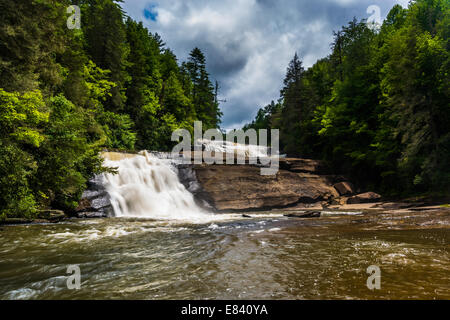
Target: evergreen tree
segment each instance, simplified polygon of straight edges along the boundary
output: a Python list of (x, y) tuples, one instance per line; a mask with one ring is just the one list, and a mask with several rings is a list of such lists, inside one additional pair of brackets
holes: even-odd
[(123, 21), (124, 14), (119, 4), (120, 0), (87, 0), (82, 2), (82, 28), (85, 35), (87, 51), (90, 57), (100, 68), (111, 71), (109, 80), (117, 85), (111, 89), (110, 96), (105, 104), (106, 110), (115, 112), (123, 110), (126, 101), (125, 86), (129, 78), (126, 69), (128, 63), (127, 59), (129, 52), (129, 47), (127, 40), (125, 25)]
[(396, 194), (418, 192), (443, 192), (450, 187), (450, 171), (446, 164), (450, 162), (450, 129), (448, 125), (450, 113), (449, 49), (450, 21), (448, 0), (415, 0), (405, 9), (398, 5), (394, 6), (378, 32), (369, 29), (364, 20), (359, 22), (355, 19), (335, 33), (330, 56), (319, 61), (304, 73), (296, 56), (290, 63), (281, 94), (282, 109), (273, 111), (260, 110), (255, 121), (246, 127), (273, 126), (281, 129), (281, 144), (288, 153), (293, 155), (310, 156), (328, 161), (336, 172), (346, 173), (363, 187)]
[(386, 106), (385, 114), (389, 114), (394, 124), (392, 132), (400, 138), (403, 147), (401, 156), (399, 160), (399, 168), (408, 185), (413, 185), (422, 190), (432, 188), (436, 190), (441, 190), (450, 184), (450, 177), (448, 167), (443, 163), (448, 163), (450, 146), (450, 132), (448, 124), (450, 114), (449, 95), (449, 78), (448, 71), (449, 61), (448, 39), (440, 38), (448, 29), (442, 28), (450, 16), (450, 4), (446, 1), (428, 1), (424, 0), (415, 2), (410, 8), (404, 25), (396, 32), (391, 35), (384, 48), (387, 60), (383, 69), (383, 75), (382, 86), (385, 98)]
[(221, 114), (218, 103), (215, 99), (215, 94), (214, 87), (209, 78), (209, 75), (206, 70), (206, 60), (204, 55), (199, 48), (194, 48), (191, 52), (188, 61), (183, 66), (190, 77), (192, 84), (192, 88), (191, 95), (195, 108), (198, 119), (203, 122), (203, 129), (215, 128), (219, 127)]
[(53, 57), (63, 54), (65, 48), (64, 35), (66, 31), (64, 15), (65, 9), (68, 5), (66, 1), (49, 0), (35, 1), (25, 1), (1, 0), (0, 7), (0, 87), (8, 91), (17, 91), (22, 92), (43, 89), (45, 94), (57, 88), (63, 80), (60, 67)]
[(280, 135), (282, 149), (288, 154), (294, 156), (298, 156), (300, 152), (298, 142), (301, 135), (301, 129), (300, 131), (302, 115), (304, 112), (304, 95), (302, 79), (303, 79), (304, 69), (302, 63), (299, 59), (296, 52), (289, 64), (284, 81), (284, 86), (281, 91), (282, 106), (281, 113), (281, 121), (279, 124), (281, 130)]

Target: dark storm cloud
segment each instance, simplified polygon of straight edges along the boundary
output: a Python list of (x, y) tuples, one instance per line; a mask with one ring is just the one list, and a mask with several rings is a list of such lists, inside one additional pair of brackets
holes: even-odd
[(253, 118), (259, 108), (277, 99), (287, 65), (296, 51), (300, 54), (306, 67), (311, 66), (316, 60), (329, 54), (333, 30), (337, 30), (353, 18), (368, 18), (367, 8), (372, 5), (380, 6), (382, 19), (394, 4), (399, 3), (406, 6), (407, 0), (249, 0), (162, 0), (158, 1), (138, 0), (125, 0), (123, 7), (130, 16), (137, 20), (143, 20), (150, 31), (159, 33), (181, 61), (186, 60), (192, 47), (199, 47), (206, 54), (207, 66), (213, 80), (219, 80), (221, 87), (221, 98), (227, 98), (227, 103), (221, 105), (224, 114), (222, 127), (227, 128), (240, 127)]

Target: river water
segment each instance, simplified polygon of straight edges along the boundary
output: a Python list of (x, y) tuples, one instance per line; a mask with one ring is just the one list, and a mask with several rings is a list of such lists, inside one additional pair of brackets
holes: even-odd
[[(113, 218), (94, 220), (71, 220), (57, 224), (6, 226), (0, 227), (0, 299), (450, 299), (450, 212), (443, 209), (436, 211), (393, 213), (323, 212), (322, 217), (310, 219), (287, 218), (280, 212), (253, 213), (250, 219), (234, 214), (212, 216), (202, 222), (124, 218)], [(81, 272), (81, 289), (72, 291), (67, 288), (68, 265), (79, 265)], [(366, 284), (369, 275), (366, 271), (373, 264), (381, 269), (381, 290), (369, 290)]]

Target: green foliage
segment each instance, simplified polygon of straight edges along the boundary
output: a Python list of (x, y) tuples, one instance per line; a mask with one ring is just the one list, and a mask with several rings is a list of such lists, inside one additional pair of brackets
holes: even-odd
[(62, 83), (62, 70), (60, 65), (55, 61), (54, 57), (64, 52), (65, 44), (64, 38), (68, 28), (64, 28), (66, 19), (63, 14), (68, 5), (68, 1), (52, 0), (30, 1), (22, 1), (2, 0), (0, 7), (0, 87), (9, 92), (16, 91), (21, 92), (32, 91), (40, 88), (47, 93), (53, 90)]
[(450, 4), (447, 0), (415, 0), (405, 9), (398, 5), (393, 7), (379, 31), (370, 30), (363, 19), (360, 23), (355, 19), (335, 33), (330, 56), (319, 61), (308, 70), (303, 71), (296, 55), (290, 64), (281, 94), (281, 110), (261, 109), (255, 121), (246, 127), (278, 127), (281, 131), (281, 145), (287, 154), (326, 159), (336, 170), (345, 173), (365, 188), (374, 188), (391, 194), (425, 192), (441, 192), (450, 188), (450, 125), (450, 97), (449, 60)]
[[(159, 35), (150, 33), (142, 24), (125, 17), (119, 0), (44, 0), (24, 1), (2, 0), (0, 7), (0, 197), (0, 218), (13, 217), (33, 217), (38, 208), (54, 207), (70, 211), (76, 207), (88, 180), (93, 174), (102, 172), (100, 151), (105, 148), (129, 150), (139, 149), (170, 150), (174, 144), (170, 139), (173, 129), (184, 128), (193, 131), (193, 121), (201, 119), (208, 128), (218, 126), (221, 115), (214, 90), (207, 73), (204, 54), (197, 48), (191, 59), (201, 62), (188, 74), (184, 64), (179, 65), (176, 56), (165, 45)], [(66, 25), (66, 9), (71, 3), (81, 6), (81, 30), (69, 30)]]
[(443, 33), (440, 28), (442, 20), (448, 19), (450, 11), (448, 2), (436, 1), (417, 1), (408, 13), (405, 24), (386, 41), (383, 49), (386, 53), (387, 60), (383, 68), (383, 77), (381, 83), (385, 97), (386, 107), (385, 113), (389, 113), (394, 120), (395, 126), (392, 130), (394, 134), (401, 138), (402, 152), (398, 160), (398, 167), (403, 178), (408, 184), (419, 190), (448, 188), (450, 184), (448, 164), (449, 158), (450, 135), (448, 123), (450, 117), (448, 68), (450, 55), (447, 46), (446, 40), (438, 36)]
[(183, 64), (183, 72), (188, 75), (192, 83), (192, 87), (190, 88), (190, 95), (195, 106), (198, 119), (203, 122), (203, 127), (205, 130), (218, 127), (220, 123), (221, 112), (220, 112), (216, 94), (214, 89), (215, 89), (209, 78), (209, 75), (206, 70), (206, 60), (204, 55), (199, 48), (194, 48), (191, 52), (188, 60), (189, 61)]
[(305, 95), (303, 79), (304, 71), (303, 66), (296, 53), (290, 63), (284, 81), (284, 86), (281, 92), (281, 97), (283, 105), (281, 109), (281, 121), (277, 124), (282, 128), (280, 138), (282, 142), (281, 146), (286, 153), (297, 156), (299, 155), (298, 149), (299, 139), (301, 136), (301, 124), (304, 120), (305, 108)]
[(103, 112), (99, 118), (99, 123), (102, 125), (107, 137), (107, 140), (105, 146), (109, 148), (121, 149), (128, 150), (133, 150), (136, 140), (136, 133), (132, 131), (134, 124), (128, 115), (124, 114), (118, 114), (111, 112)]
[(101, 161), (98, 156), (100, 148), (90, 144), (86, 123), (89, 119), (85, 111), (68, 100), (64, 96), (60, 95), (50, 99), (49, 103), (51, 110), (49, 122), (44, 131), (46, 138), (42, 145), (36, 152), (36, 156), (39, 160), (37, 171), (32, 179), (35, 192), (43, 203), (66, 210), (71, 210), (75, 208), (87, 181), (92, 173), (97, 173), (101, 171)]
[(15, 144), (9, 144), (0, 140), (0, 221), (6, 218), (20, 216), (28, 218), (32, 218), (36, 211), (37, 205), (29, 186), (28, 179), (35, 171), (36, 165), (31, 156), (22, 150)]
[(23, 94), (15, 93), (9, 93), (0, 88), (0, 121), (1, 125), (0, 134), (3, 141), (10, 140), (18, 143), (29, 144), (38, 147), (44, 139), (44, 137), (38, 128), (39, 125), (48, 121), (48, 114), (45, 109), (45, 105), (40, 91), (27, 92)]
[(124, 14), (119, 4), (111, 0), (86, 0), (82, 6), (82, 29), (85, 36), (87, 53), (92, 59), (96, 65), (105, 70), (111, 70), (109, 80), (117, 84), (111, 90), (110, 95), (105, 103), (105, 109), (113, 112), (123, 111), (126, 102), (125, 87), (126, 82), (129, 81), (129, 76), (126, 70), (128, 63), (127, 59), (129, 52), (129, 46), (126, 40), (126, 31), (124, 21)]

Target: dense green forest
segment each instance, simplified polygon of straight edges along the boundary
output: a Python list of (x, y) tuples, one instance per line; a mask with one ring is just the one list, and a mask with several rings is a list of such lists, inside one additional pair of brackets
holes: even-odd
[[(129, 150), (170, 150), (172, 145), (170, 138), (173, 130), (179, 128), (192, 130), (194, 120), (202, 120), (204, 129), (219, 127), (221, 115), (217, 99), (217, 86), (210, 81), (203, 53), (197, 48), (193, 49), (187, 61), (180, 63), (158, 34), (151, 33), (142, 24), (126, 16), (117, 0), (31, 0), (27, 1), (1, 0), (0, 5), (0, 220), (9, 217), (34, 217), (38, 209), (50, 207), (71, 211), (76, 207), (89, 177), (104, 170), (98, 153), (106, 147)], [(77, 4), (81, 9), (81, 29), (69, 29), (67, 7)]]
[[(99, 152), (103, 149), (142, 150), (170, 150), (173, 144), (170, 140), (173, 129), (186, 128), (192, 132), (194, 120), (202, 120), (204, 129), (219, 127), (221, 115), (217, 97), (218, 86), (213, 84), (206, 69), (205, 55), (196, 47), (192, 50), (187, 61), (180, 62), (159, 36), (127, 16), (120, 6), (120, 0), (35, 0), (25, 1), (1, 0), (0, 5), (0, 219), (11, 217), (34, 217), (39, 209), (51, 207), (71, 211), (76, 207), (88, 180), (92, 175), (103, 171)], [(370, 28), (365, 21), (353, 20), (335, 33), (330, 55), (305, 70), (297, 53), (289, 64), (279, 99), (259, 111), (255, 120), (244, 128), (279, 128), (281, 132), (281, 147), (288, 155), (326, 160), (336, 172), (345, 173), (361, 187), (399, 196), (420, 193), (444, 193), (450, 190), (450, 53), (450, 3), (446, 0), (413, 0), (408, 9), (395, 5), (380, 28)], [(81, 29), (67, 28), (67, 9), (72, 3), (81, 7)]]
[(331, 165), (334, 171), (344, 173), (364, 188), (378, 190), (386, 195), (401, 196), (416, 194), (448, 194), (450, 190), (450, 17), (450, 2), (446, 0), (417, 0), (410, 3), (409, 8), (405, 9), (398, 5), (392, 8), (381, 27), (373, 28), (364, 21), (353, 20), (334, 33), (331, 55), (318, 61), (306, 71), (296, 53), (289, 65), (279, 100), (259, 110), (255, 120), (244, 129), (279, 128), (281, 149), (289, 155), (326, 160)]

